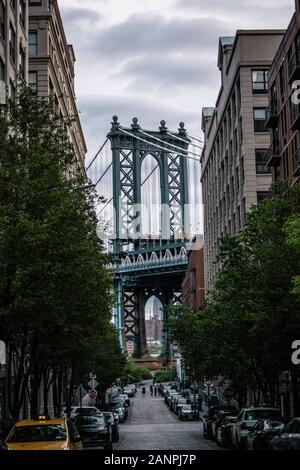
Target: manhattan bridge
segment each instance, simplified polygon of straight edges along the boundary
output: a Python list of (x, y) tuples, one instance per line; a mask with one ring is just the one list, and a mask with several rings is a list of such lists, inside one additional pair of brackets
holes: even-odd
[[(105, 198), (98, 209), (98, 217), (101, 225), (105, 225), (107, 236), (107, 247), (112, 254), (112, 261), (109, 267), (113, 276), (115, 296), (114, 321), (122, 346), (137, 360), (148, 356), (145, 321), (145, 308), (150, 299), (158, 298), (162, 306), (163, 324), (167, 325), (169, 306), (180, 303), (182, 282), (188, 268), (188, 253), (192, 246), (192, 236), (199, 233), (197, 224), (201, 217), (200, 190), (200, 156), (203, 143), (186, 132), (184, 123), (180, 123), (178, 131), (174, 132), (169, 131), (165, 121), (161, 121), (159, 129), (152, 131), (142, 129), (137, 118), (133, 118), (131, 127), (123, 127), (118, 121), (118, 117), (114, 115), (111, 129), (106, 140), (88, 166), (87, 171), (99, 194)], [(162, 330), (162, 360), (167, 362), (170, 357), (170, 341), (166, 325)]]

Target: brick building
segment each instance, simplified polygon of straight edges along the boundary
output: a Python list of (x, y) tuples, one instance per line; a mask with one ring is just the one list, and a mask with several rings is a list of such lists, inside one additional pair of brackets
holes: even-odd
[(28, 67), (27, 47), (28, 27), (28, 9), (26, 0), (0, 0), (0, 103), (4, 103), (8, 92), (9, 97), (13, 99), (16, 95), (16, 81), (19, 74), (27, 81)]
[(68, 127), (70, 140), (73, 145), (77, 159), (78, 168), (84, 171), (85, 159), (87, 150), (83, 133), (76, 105), (75, 86), (74, 80), (75, 78), (75, 55), (72, 45), (68, 44), (66, 38), (57, 0), (29, 0), (29, 70), (28, 79), (29, 83), (37, 92), (41, 96), (52, 96), (55, 102), (57, 113), (67, 122), (72, 121)]
[(252, 206), (269, 196), (269, 190), (272, 179), (270, 169), (264, 164), (264, 156), (270, 145), (270, 136), (265, 127), (266, 113), (268, 102), (267, 74), (284, 34), (283, 30), (238, 30), (235, 37), (221, 37), (219, 43), (218, 67), (221, 73), (221, 85), (215, 108), (203, 108), (202, 127), (206, 139), (201, 159), (204, 212), (204, 231), (205, 239), (204, 254), (206, 291), (212, 289), (218, 275), (219, 267), (216, 262), (219, 246), (219, 239), (226, 234), (233, 235), (239, 232), (244, 226), (246, 214)]
[(201, 249), (195, 250), (190, 251), (188, 257), (188, 269), (182, 285), (182, 303), (187, 307), (191, 309), (196, 311), (200, 310), (204, 303), (205, 297), (204, 267), (204, 250), (202, 247)]
[(269, 98), (269, 103), (266, 126), (270, 128), (271, 138), (271, 145), (266, 155), (266, 162), (268, 166), (272, 168), (273, 179), (277, 180), (279, 177), (283, 179), (294, 179), (294, 181), (299, 181), (300, 175), (300, 107), (299, 102), (295, 102), (294, 97), (299, 100), (299, 83), (296, 82), (300, 80), (300, 0), (295, 1), (296, 10), (293, 16), (273, 61), (268, 76)]

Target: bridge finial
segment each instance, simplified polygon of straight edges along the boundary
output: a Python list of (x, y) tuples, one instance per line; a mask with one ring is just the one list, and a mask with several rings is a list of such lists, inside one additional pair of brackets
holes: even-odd
[(178, 130), (179, 130), (179, 135), (186, 136), (187, 131), (186, 131), (185, 127), (185, 123), (184, 122), (180, 122), (179, 126), (180, 126)]
[(138, 130), (140, 129), (140, 125), (138, 123), (138, 118), (134, 117), (132, 120), (133, 122), (132, 126), (131, 124), (132, 130)]
[(116, 115), (114, 115), (112, 119), (113, 120), (112, 124), (112, 128), (111, 131), (117, 131), (119, 129), (119, 125), (120, 125), (118, 121), (118, 116)]
[(168, 129), (166, 126), (166, 121), (164, 120), (162, 120), (160, 124), (162, 125), (159, 128), (159, 129), (161, 133), (165, 133), (169, 130)]

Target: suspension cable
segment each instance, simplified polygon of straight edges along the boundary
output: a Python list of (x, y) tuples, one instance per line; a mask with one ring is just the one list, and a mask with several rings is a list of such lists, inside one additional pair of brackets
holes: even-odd
[(150, 178), (154, 173), (155, 172), (158, 167), (159, 169), (159, 164), (157, 164), (146, 178), (141, 184), (142, 187)]
[(88, 171), (96, 160), (99, 155), (100, 154), (107, 143), (108, 142), (108, 138), (107, 138), (104, 143), (98, 151), (97, 153), (86, 169), (86, 173)]
[[(154, 147), (166, 152), (172, 152), (171, 150), (166, 148), (150, 142), (126, 131), (122, 128), (120, 126), (119, 130), (126, 135), (135, 138), (135, 139), (145, 143), (150, 144)], [(179, 156), (180, 156), (197, 161), (199, 164), (200, 162), (200, 157), (198, 158), (193, 157), (186, 155), (188, 154), (184, 154), (177, 152), (175, 153)]]
[(204, 144), (206, 143), (202, 140), (195, 137), (190, 134), (188, 134), (188, 138), (189, 136), (190, 138), (203, 144)]
[(104, 172), (102, 174), (95, 185), (96, 188), (100, 182), (104, 177), (112, 166), (113, 163), (111, 162)]
[[(141, 184), (142, 187), (150, 178), (159, 166), (159, 164), (157, 164), (146, 178)], [(97, 215), (97, 216), (101, 215), (101, 214), (112, 201), (113, 200), (113, 196), (105, 205)], [(111, 163), (110, 167), (112, 165)], [(94, 185), (97, 186), (97, 185), (98, 184)]]
[(98, 218), (104, 211), (109, 204), (113, 201), (113, 197), (111, 197), (111, 198), (100, 211), (97, 215)]
[[(139, 131), (139, 132), (154, 140), (169, 146), (176, 149), (177, 150), (188, 152), (190, 154), (197, 157), (201, 157), (199, 155), (195, 153), (188, 150), (183, 149), (173, 144), (163, 141), (163, 140), (151, 135), (144, 131), (140, 130)], [(188, 142), (185, 143), (188, 144)]]
[[(176, 135), (169, 132), (167, 132), (167, 134), (173, 137), (176, 136), (176, 138), (180, 141), (185, 142), (183, 143), (187, 143), (187, 141), (181, 138)], [(190, 144), (194, 146), (192, 147), (199, 148), (197, 149), (203, 150), (203, 147), (199, 146), (195, 144)]]

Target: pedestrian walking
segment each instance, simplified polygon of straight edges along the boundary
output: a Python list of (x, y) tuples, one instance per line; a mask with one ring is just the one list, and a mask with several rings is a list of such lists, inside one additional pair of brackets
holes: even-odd
[(145, 397), (146, 393), (146, 389), (144, 385), (142, 389), (142, 393)]
[(155, 385), (154, 392), (155, 397), (157, 397), (157, 393), (158, 391), (156, 386)]
[(150, 388), (150, 393), (152, 397), (153, 395), (153, 386), (151, 383)]

